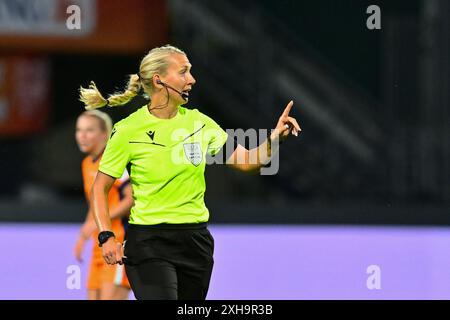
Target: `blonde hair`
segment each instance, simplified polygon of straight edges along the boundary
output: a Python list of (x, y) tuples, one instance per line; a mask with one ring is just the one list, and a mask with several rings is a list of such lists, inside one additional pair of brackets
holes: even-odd
[(79, 117), (86, 116), (94, 117), (100, 120), (100, 126), (102, 130), (106, 132), (108, 137), (111, 134), (112, 130), (112, 120), (109, 115), (104, 112), (102, 112), (98, 110), (88, 110), (90, 111), (85, 111), (81, 113)]
[(92, 80), (88, 88), (80, 87), (80, 96), (79, 100), (85, 104), (85, 110), (91, 110), (107, 106), (111, 107), (123, 105), (125, 104), (135, 97), (139, 92), (142, 89), (151, 97), (154, 91), (152, 79), (155, 74), (165, 75), (169, 64), (169, 56), (173, 54), (178, 54), (187, 55), (182, 50), (170, 45), (166, 45), (161, 47), (157, 47), (149, 51), (149, 52), (141, 61), (138, 74), (131, 74), (127, 86), (124, 92), (120, 93), (114, 93), (105, 99)]

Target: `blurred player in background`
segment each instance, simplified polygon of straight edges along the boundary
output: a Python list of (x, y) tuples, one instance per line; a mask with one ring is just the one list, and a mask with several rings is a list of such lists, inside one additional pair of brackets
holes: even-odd
[[(79, 238), (75, 247), (75, 258), (82, 263), (82, 255), (86, 241), (90, 238), (94, 239), (87, 286), (89, 300), (122, 300), (128, 298), (130, 287), (123, 265), (118, 264), (113, 266), (106, 264), (103, 258), (101, 249), (97, 242), (98, 233), (90, 204), (89, 209), (84, 223), (81, 228)], [(86, 200), (90, 203), (90, 191), (97, 173), (100, 161), (112, 128), (112, 122), (108, 114), (94, 110), (84, 112), (78, 117), (76, 125), (76, 140), (81, 152), (87, 155), (82, 162), (82, 173)], [(112, 222), (112, 227), (117, 238), (123, 241), (130, 208), (133, 206), (132, 190), (126, 169), (120, 178), (116, 180), (108, 195), (108, 200)]]

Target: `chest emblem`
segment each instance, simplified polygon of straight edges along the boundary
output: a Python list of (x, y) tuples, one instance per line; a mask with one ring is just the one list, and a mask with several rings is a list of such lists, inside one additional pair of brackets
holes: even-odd
[(193, 165), (198, 166), (202, 161), (202, 152), (201, 147), (199, 142), (195, 142), (193, 143), (184, 143), (183, 145), (185, 154), (187, 158)]

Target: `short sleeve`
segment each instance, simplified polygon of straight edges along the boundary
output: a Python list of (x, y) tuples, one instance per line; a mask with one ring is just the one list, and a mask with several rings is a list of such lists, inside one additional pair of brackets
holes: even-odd
[(119, 126), (116, 125), (113, 129), (109, 140), (107, 144), (101, 160), (99, 167), (99, 171), (100, 171), (117, 179), (122, 177), (130, 158), (129, 147), (129, 143), (127, 135), (125, 130)]
[(211, 155), (216, 155), (220, 151), (222, 147), (227, 141), (228, 135), (216, 122), (209, 117), (205, 116), (206, 132), (205, 137), (207, 137), (208, 141), (207, 153)]

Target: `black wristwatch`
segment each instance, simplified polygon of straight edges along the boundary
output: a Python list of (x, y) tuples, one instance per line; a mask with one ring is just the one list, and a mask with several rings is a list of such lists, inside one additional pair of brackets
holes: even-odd
[(115, 234), (113, 232), (109, 231), (103, 231), (99, 233), (98, 238), (99, 243), (99, 247), (103, 247), (101, 246), (111, 237), (115, 237)]

